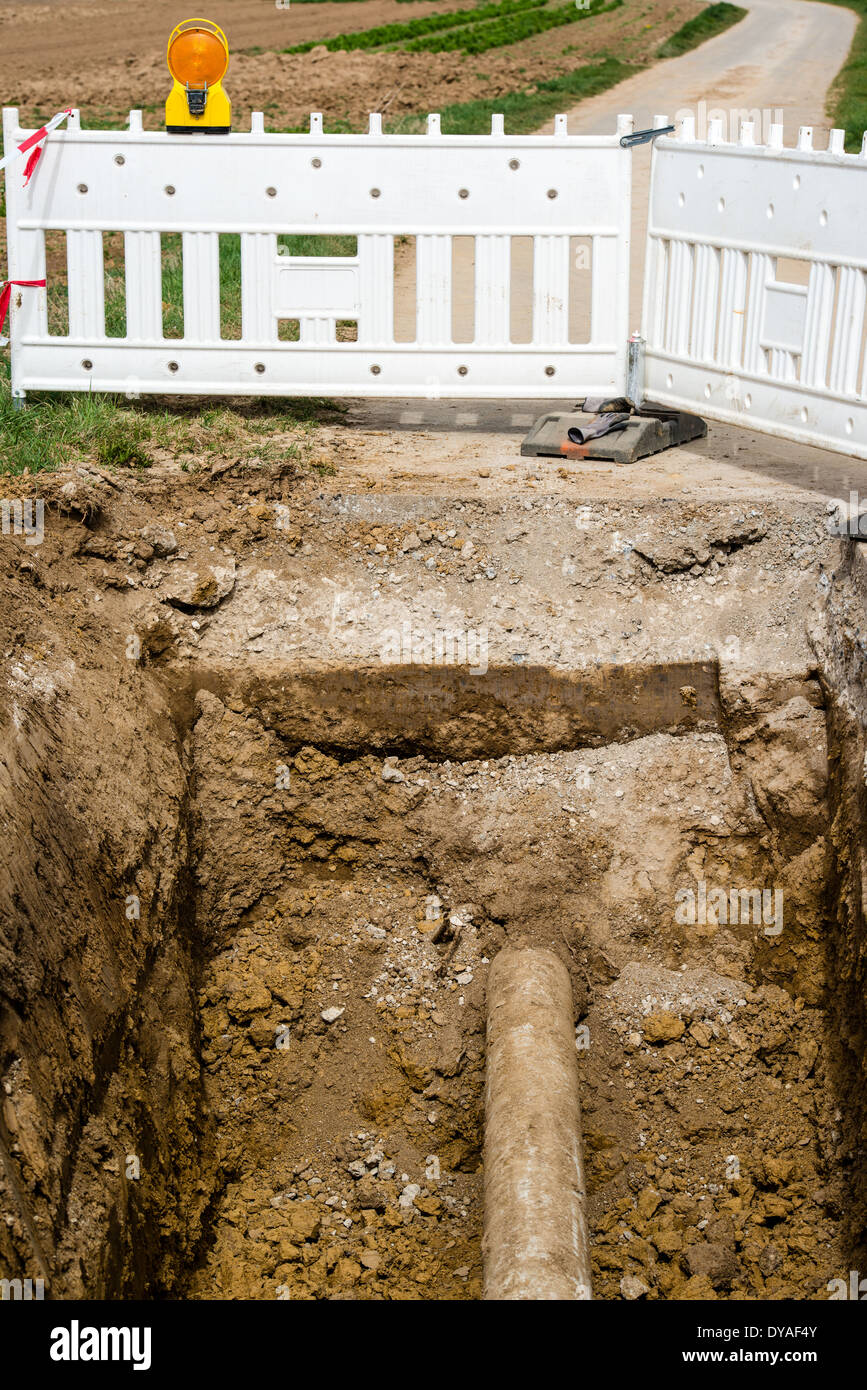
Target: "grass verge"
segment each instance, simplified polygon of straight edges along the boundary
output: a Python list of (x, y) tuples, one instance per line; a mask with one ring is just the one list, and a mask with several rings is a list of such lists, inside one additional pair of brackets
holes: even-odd
[(825, 0), (830, 4), (837, 4), (852, 10), (860, 18), (847, 60), (832, 85), (829, 95), (829, 110), (834, 126), (846, 130), (846, 149), (853, 152), (860, 151), (864, 132), (867, 131), (867, 0), (832, 0)]
[(666, 40), (659, 48), (657, 54), (658, 58), (667, 58), (679, 56), (723, 32), (746, 16), (747, 11), (739, 6), (724, 2), (712, 4), (693, 19), (686, 23)]
[[(440, 111), (442, 132), (448, 134), (484, 134), (490, 132), (491, 116), (495, 112), (504, 114), (506, 130), (514, 134), (532, 133), (554, 114), (561, 112), (574, 102), (599, 94), (640, 70), (639, 66), (626, 64), (616, 58), (609, 58), (598, 64), (584, 66), (549, 80), (536, 83), (530, 90), (499, 96), (493, 99), (471, 101), (444, 106)], [(388, 128), (394, 133), (415, 133), (424, 130), (424, 117), (409, 117), (393, 123)]]
[(143, 470), (153, 463), (155, 450), (168, 450), (186, 472), (224, 461), (255, 466), (292, 459), (300, 467), (320, 472), (331, 471), (312, 456), (311, 435), (322, 419), (334, 419), (340, 407), (326, 399), (245, 399), (210, 405), (195, 399), (131, 402), (109, 393), (32, 393), (22, 411), (13, 409), (7, 362), (0, 367), (0, 475), (36, 474), (77, 463), (90, 463), (111, 470), (123, 467)]

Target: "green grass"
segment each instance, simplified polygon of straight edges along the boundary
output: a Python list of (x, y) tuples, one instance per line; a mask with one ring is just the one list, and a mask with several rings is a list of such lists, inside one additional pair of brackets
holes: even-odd
[(162, 264), (163, 333), (166, 338), (179, 339), (183, 337), (183, 268), (182, 237), (181, 233), (165, 233), (161, 237)]
[[(847, 0), (845, 7), (853, 10), (860, 19), (847, 60), (831, 87), (829, 107), (834, 126), (846, 130), (846, 149), (853, 152), (860, 151), (863, 135), (867, 128), (867, 0)], [(825, 0), (832, 4), (844, 4), (844, 0)]]
[[(554, 114), (561, 112), (573, 103), (599, 94), (640, 70), (639, 65), (629, 65), (611, 57), (598, 64), (585, 66), (546, 81), (536, 83), (530, 91), (512, 93), (489, 100), (476, 100), (441, 107), (441, 128), (444, 134), (484, 134), (490, 132), (491, 116), (494, 112), (504, 114), (507, 132), (515, 134), (532, 133)], [(394, 123), (390, 128), (394, 133), (412, 133), (424, 129), (424, 117), (411, 117)]]
[(712, 4), (693, 19), (687, 22), (662, 44), (657, 53), (658, 58), (667, 58), (679, 56), (729, 28), (742, 19), (748, 11), (739, 6), (723, 2)]
[(278, 234), (278, 253), (293, 256), (355, 256), (357, 252), (357, 235)]
[(393, 23), (351, 33), (340, 34), (326, 39), (308, 41), (282, 50), (286, 54), (306, 53), (315, 47), (324, 46), (330, 51), (349, 51), (373, 49), (410, 40), (445, 29), (452, 29), (543, 6), (547, 0), (493, 0), (493, 2), (465, 10), (432, 15), (402, 23)]
[(29, 393), (24, 410), (13, 409), (8, 362), (0, 364), (0, 474), (33, 474), (79, 463), (92, 463), (108, 470), (149, 467), (154, 449), (169, 449), (186, 471), (226, 457), (256, 466), (293, 458), (301, 469), (307, 466), (322, 472), (322, 465), (310, 461), (310, 442), (315, 426), (341, 409), (328, 399), (250, 399), (203, 406), (196, 399), (161, 401), (152, 399), (133, 403), (111, 393)]
[(112, 397), (78, 393), (28, 398), (27, 409), (14, 411), (9, 383), (8, 366), (4, 365), (0, 385), (0, 472), (15, 474), (51, 470), (75, 460), (89, 460), (108, 467), (128, 465), (143, 467), (149, 461), (143, 446), (146, 437), (157, 436), (154, 442), (162, 442), (166, 434), (162, 420), (156, 416), (150, 428), (142, 417), (129, 410), (120, 410)]
[(621, 7), (623, 0), (594, 0), (589, 9), (578, 10), (573, 3), (554, 9), (535, 9), (522, 14), (512, 15), (415, 40), (404, 46), (407, 51), (459, 51), (469, 54), (479, 54), (494, 48), (511, 45), (552, 29), (610, 12)]

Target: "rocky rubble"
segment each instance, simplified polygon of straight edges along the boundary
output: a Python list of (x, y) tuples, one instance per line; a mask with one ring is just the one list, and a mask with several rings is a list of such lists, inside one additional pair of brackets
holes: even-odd
[[(843, 1266), (840, 1220), (845, 1204), (846, 1147), (837, 1124), (842, 1117), (832, 1098), (834, 1078), (823, 1042), (823, 1014), (776, 986), (753, 987), (702, 971), (671, 972), (633, 964), (615, 981), (585, 1021), (596, 1044), (582, 1054), (588, 1181), (592, 1194), (595, 1291), (600, 1297), (707, 1299), (823, 1299)], [(600, 1063), (600, 1052), (610, 1059), (614, 1047), (618, 1060), (616, 1070)]]

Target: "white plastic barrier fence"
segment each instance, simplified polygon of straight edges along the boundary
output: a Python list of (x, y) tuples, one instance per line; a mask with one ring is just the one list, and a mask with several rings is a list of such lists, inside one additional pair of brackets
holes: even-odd
[(827, 150), (813, 150), (811, 128), (801, 128), (797, 148), (783, 148), (783, 126), (771, 126), (768, 146), (755, 146), (753, 125), (744, 124), (738, 144), (722, 142), (722, 122), (711, 121), (706, 143), (695, 141), (693, 118), (684, 121), (679, 138), (660, 138), (654, 146), (644, 290), (645, 394), (651, 400), (696, 411), (705, 416), (867, 458), (867, 362), (865, 358), (865, 310), (867, 287), (867, 139), (860, 155), (843, 153), (843, 131), (832, 130)]
[[(140, 113), (131, 112), (128, 131), (83, 130), (74, 111), (64, 130), (53, 132), (26, 188), (18, 161), (7, 168), (8, 279), (48, 284), (14, 289), (11, 315), (12, 392), (69, 389), (142, 393), (498, 397), (565, 397), (623, 389), (627, 336), (631, 155), (618, 138), (632, 129), (631, 117), (620, 117), (612, 136), (569, 136), (564, 115), (556, 118), (553, 135), (506, 136), (498, 116), (488, 136), (444, 136), (435, 115), (422, 136), (384, 135), (377, 115), (365, 135), (323, 134), (321, 115), (312, 115), (309, 134), (265, 133), (261, 115), (254, 115), (250, 132), (211, 137), (143, 131)], [(220, 234), (240, 236), (241, 338), (221, 337)], [(106, 335), (104, 237), (119, 232), (124, 240), (125, 322), (121, 336)], [(164, 328), (163, 237), (182, 234), (183, 336), (166, 338)], [(48, 331), (54, 267), (46, 265), (45, 235), (65, 233), (69, 331)], [(280, 234), (357, 237), (354, 255), (281, 254)], [(7, 152), (27, 138), (13, 107), (4, 110), (4, 144)], [(410, 311), (396, 330), (396, 289), (410, 295)]]

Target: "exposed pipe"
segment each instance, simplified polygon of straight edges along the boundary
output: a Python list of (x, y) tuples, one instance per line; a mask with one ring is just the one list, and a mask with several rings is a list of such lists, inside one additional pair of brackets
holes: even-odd
[(490, 968), (487, 990), (487, 1047), (484, 1156), (484, 1299), (489, 1300), (574, 1300), (591, 1298), (576, 1047), (570, 977), (556, 955), (544, 949), (503, 949)]

